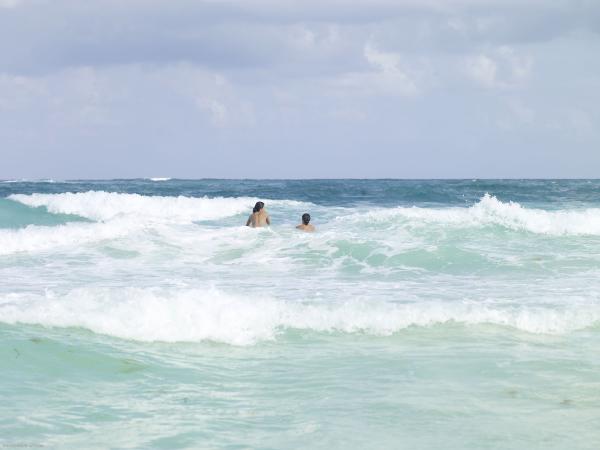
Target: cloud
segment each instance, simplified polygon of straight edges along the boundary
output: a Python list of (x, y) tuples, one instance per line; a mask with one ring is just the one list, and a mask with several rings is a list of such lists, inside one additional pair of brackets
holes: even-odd
[(0, 0), (0, 8), (13, 8), (17, 6), (21, 3), (21, 0)]
[[(194, 176), (245, 176), (257, 158), (277, 176), (378, 175), (398, 176), (459, 175), (469, 168), (487, 170), (494, 152), (520, 157), (539, 147), (577, 151), (583, 170), (594, 166), (590, 149), (599, 147), (598, 135), (589, 126), (600, 121), (600, 62), (596, 56), (600, 50), (600, 2), (587, 0), (528, 1), (508, 0), (233, 0), (229, 1), (101, 0), (0, 0), (0, 143), (5, 177), (28, 176), (30, 160), (41, 170), (71, 170), (71, 176), (136, 175), (119, 171), (101, 156), (148, 165), (148, 171)], [(289, 153), (304, 155), (293, 166), (286, 161)], [(544, 162), (548, 167), (565, 167), (558, 159)], [(440, 170), (428, 172), (431, 163)]]
[(507, 46), (502, 46), (497, 49), (491, 54), (480, 54), (475, 56), (467, 57), (465, 63), (465, 68), (466, 74), (476, 82), (481, 85), (488, 88), (503, 88), (516, 87), (525, 83), (530, 77), (533, 66), (533, 61), (531, 57), (518, 55), (515, 50)]
[(347, 71), (357, 66), (365, 42), (374, 41), (387, 50), (404, 54), (412, 51), (473, 53), (478, 47), (516, 46), (522, 43), (550, 40), (577, 30), (598, 30), (600, 3), (589, 1), (527, 2), (491, 0), (486, 1), (464, 0), (395, 1), (389, 0), (331, 1), (253, 0), (224, 2), (181, 0), (175, 4), (161, 0), (100, 1), (46, 0), (32, 1), (0, 0), (0, 5), (8, 6), (0, 16), (0, 52), (2, 56), (2, 71), (21, 74), (49, 72), (76, 66), (93, 66), (138, 63), (171, 64), (185, 62), (221, 70), (255, 69), (293, 63), (296, 74), (309, 64), (318, 63), (320, 71)]
[(339, 85), (344, 88), (362, 92), (366, 94), (374, 94), (408, 96), (412, 96), (418, 94), (418, 89), (416, 83), (403, 67), (401, 55), (393, 52), (384, 52), (379, 50), (370, 43), (367, 43), (364, 48), (364, 57), (370, 66), (370, 70), (362, 72), (357, 72), (345, 74), (339, 79)]
[(57, 122), (61, 128), (71, 128), (74, 132), (85, 127), (126, 124), (137, 118), (152, 116), (167, 119), (173, 105), (182, 110), (204, 118), (204, 123), (220, 126), (230, 124), (251, 122), (251, 106), (243, 100), (222, 74), (183, 64), (164, 66), (146, 66), (133, 64), (105, 68), (84, 67), (69, 69), (45, 76), (0, 76), (0, 110), (13, 115), (28, 114), (34, 109), (46, 118), (45, 127)]
[(486, 87), (494, 87), (497, 83), (497, 73), (498, 69), (497, 64), (494, 60), (487, 56), (482, 54), (468, 59), (466, 65), (467, 74), (477, 82)]

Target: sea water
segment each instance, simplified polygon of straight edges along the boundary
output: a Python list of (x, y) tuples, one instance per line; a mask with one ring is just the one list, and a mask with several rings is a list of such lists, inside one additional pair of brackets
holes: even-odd
[[(144, 180), (0, 182), (0, 447), (77, 449), (134, 448), (243, 449), (600, 449), (600, 180), (489, 181), (315, 180), (182, 180), (155, 178)], [(273, 223), (269, 228), (253, 229), (243, 226), (255, 202), (264, 201)], [(307, 234), (294, 229), (303, 213), (309, 212), (318, 231)]]

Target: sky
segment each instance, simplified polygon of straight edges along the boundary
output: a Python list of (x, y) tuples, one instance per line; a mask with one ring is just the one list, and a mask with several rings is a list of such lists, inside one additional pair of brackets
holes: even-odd
[(600, 178), (600, 0), (227, 0), (0, 0), (0, 179), (60, 179), (157, 177), (208, 178)]

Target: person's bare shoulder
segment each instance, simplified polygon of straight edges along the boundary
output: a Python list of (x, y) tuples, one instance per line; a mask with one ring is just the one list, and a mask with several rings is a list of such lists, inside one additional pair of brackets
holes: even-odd
[(296, 230), (297, 229), (307, 232), (311, 232), (315, 231), (315, 227), (311, 224), (308, 225), (300, 224), (296, 226)]

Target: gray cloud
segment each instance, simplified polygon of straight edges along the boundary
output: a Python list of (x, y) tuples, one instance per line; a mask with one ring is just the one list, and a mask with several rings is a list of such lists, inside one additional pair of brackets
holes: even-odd
[[(600, 5), (596, 2), (518, 2), (480, 1), (464, 2), (432, 1), (428, 2), (404, 1), (349, 2), (329, 1), (279, 2), (257, 1), (252, 2), (142, 1), (117, 2), (113, 1), (84, 2), (69, 0), (11, 0), (13, 7), (0, 10), (0, 48), (3, 70), (11, 72), (40, 72), (81, 65), (102, 65), (136, 63), (192, 62), (216, 68), (265, 67), (276, 64), (287, 64), (291, 61), (310, 62), (319, 56), (337, 58), (336, 63), (350, 55), (352, 42), (362, 42), (370, 36), (396, 49), (411, 52), (463, 51), (473, 46), (514, 44), (549, 40), (577, 30), (597, 29), (600, 16)], [(301, 30), (312, 33), (315, 45), (309, 50), (302, 43), (308, 37)], [(333, 28), (337, 30), (339, 40), (334, 43), (326, 39)]]

